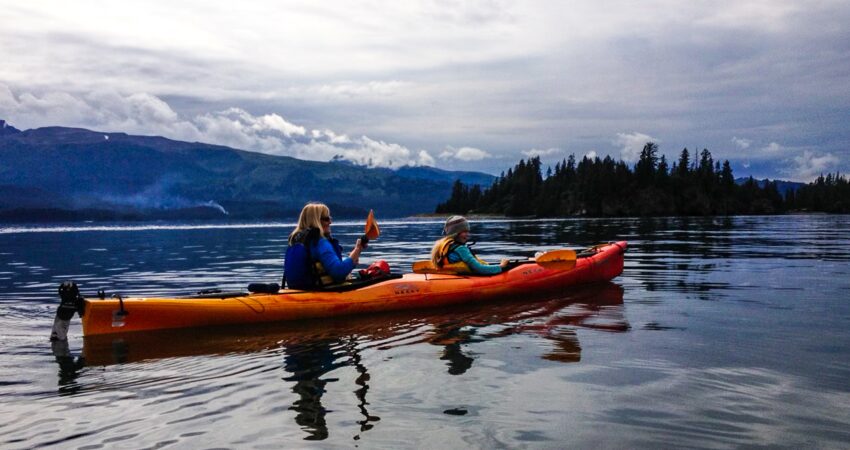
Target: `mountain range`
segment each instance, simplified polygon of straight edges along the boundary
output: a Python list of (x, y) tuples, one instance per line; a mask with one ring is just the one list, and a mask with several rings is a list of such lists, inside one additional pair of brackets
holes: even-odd
[(328, 203), (336, 217), (362, 217), (371, 208), (381, 217), (401, 217), (419, 213), (432, 213), (437, 204), (448, 198), (455, 180), (488, 187), (495, 176), (477, 172), (447, 171), (431, 167), (371, 168), (338, 162), (318, 162), (252, 152), (211, 144), (183, 142), (156, 136), (141, 136), (63, 127), (46, 127), (21, 131), (0, 120), (0, 221), (82, 220), (218, 219), (257, 220), (295, 220), (302, 206), (310, 200)]
[[(801, 187), (806, 185), (806, 183), (797, 182), (780, 180), (760, 179), (756, 179), (754, 180), (759, 188), (764, 188), (768, 182), (772, 182), (776, 184), (777, 191), (784, 197), (791, 191), (797, 191)], [(742, 185), (747, 182), (750, 178), (736, 178), (735, 181), (738, 185)]]

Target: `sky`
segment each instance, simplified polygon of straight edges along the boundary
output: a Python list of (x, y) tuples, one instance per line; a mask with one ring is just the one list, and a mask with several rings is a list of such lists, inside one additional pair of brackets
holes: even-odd
[(451, 170), (474, 170), (497, 174), (527, 157), (540, 156), (545, 167), (570, 156), (611, 156), (632, 164), (647, 141), (653, 141), (672, 163), (685, 147), (693, 154), (707, 147), (716, 160), (729, 160), (736, 175), (810, 181), (821, 173), (850, 170), (850, 4), (847, 0), (587, 1), (416, 0), (403, 2), (343, 1), (47, 1), (28, 2), (0, 0), (0, 118), (20, 129), (58, 125), (220, 144), (242, 149), (326, 161), (336, 156), (371, 166), (428, 165)]

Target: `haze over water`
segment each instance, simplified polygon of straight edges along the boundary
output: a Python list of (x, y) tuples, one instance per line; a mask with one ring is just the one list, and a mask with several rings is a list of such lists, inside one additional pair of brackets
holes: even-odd
[[(767, 446), (785, 448), (837, 448), (850, 442), (850, 225), (850, 216), (813, 215), (713, 218), (600, 219), (473, 222), (474, 249), (487, 261), (528, 256), (536, 251), (563, 247), (580, 248), (612, 240), (629, 240), (624, 273), (612, 283), (579, 288), (564, 298), (526, 298), (471, 307), (198, 331), (179, 331), (82, 340), (78, 317), (74, 319), (67, 347), (48, 342), (60, 282), (73, 278), (89, 296), (98, 289), (130, 295), (187, 294), (206, 288), (242, 290), (251, 282), (279, 282), (285, 241), (292, 224), (230, 226), (185, 224), (0, 227), (0, 448), (290, 448), (295, 447), (438, 448), (623, 448)], [(362, 262), (385, 258), (396, 271), (407, 271), (412, 261), (425, 258), (442, 225), (434, 221), (381, 221), (382, 236), (365, 251)], [(362, 224), (334, 224), (335, 234), (348, 249), (362, 230)]]

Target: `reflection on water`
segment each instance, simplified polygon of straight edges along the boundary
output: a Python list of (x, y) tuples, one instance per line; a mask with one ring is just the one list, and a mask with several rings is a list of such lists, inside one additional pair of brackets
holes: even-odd
[(68, 341), (51, 341), (51, 350), (59, 367), (58, 377), (59, 395), (68, 395), (77, 393), (79, 390), (79, 385), (75, 382), (78, 376), (78, 372), (85, 366), (85, 360), (82, 356), (76, 357), (71, 353), (69, 346)]
[[(304, 440), (325, 440), (328, 436), (328, 429), (325, 417), (327, 411), (322, 402), (322, 397), (326, 392), (325, 385), (339, 380), (325, 376), (339, 367), (350, 365), (356, 369), (357, 377), (354, 382), (359, 387), (353, 392), (358, 401), (357, 406), (362, 418), (357, 421), (360, 433), (370, 430), (380, 418), (369, 413), (368, 408), (367, 394), (370, 388), (368, 383), (370, 379), (368, 370), (361, 361), (356, 342), (344, 342), (332, 340), (318, 340), (303, 344), (291, 344), (282, 346), (285, 352), (284, 370), (291, 375), (283, 378), (284, 381), (293, 382), (292, 390), (298, 397), (289, 409), (296, 412), (295, 421), (306, 434)], [(358, 434), (354, 439), (360, 439)]]
[(316, 341), (303, 345), (296, 344), (285, 346), (286, 355), (283, 369), (292, 374), (283, 380), (294, 383), (292, 389), (299, 397), (289, 409), (297, 412), (294, 421), (308, 433), (306, 440), (322, 440), (328, 437), (328, 432), (325, 419), (326, 410), (321, 402), (322, 397), (325, 392), (325, 385), (332, 380), (325, 380), (321, 378), (331, 371), (343, 365), (334, 354), (329, 341)]
[(448, 329), (439, 331), (430, 342), (435, 345), (439, 345), (444, 347), (443, 353), (440, 357), (441, 360), (447, 361), (448, 369), (448, 373), (452, 375), (460, 375), (464, 373), (471, 367), (474, 360), (473, 358), (464, 354), (461, 345), (472, 341), (471, 336), (475, 330), (463, 330), (460, 326), (452, 325)]
[[(557, 342), (564, 326), (576, 326), (620, 332), (629, 330), (623, 312), (623, 288), (614, 283), (603, 283), (575, 287), (570, 296), (555, 298), (528, 298), (521, 300), (505, 300), (482, 305), (457, 306), (440, 313), (431, 310), (390, 312), (380, 314), (265, 324), (251, 324), (226, 327), (166, 330), (89, 336), (84, 338), (82, 352), (86, 365), (95, 366), (194, 355), (220, 355), (238, 352), (261, 352), (281, 346), (296, 348), (318, 342), (347, 347), (351, 336), (358, 336), (381, 343), (381, 349), (427, 342), (435, 345), (460, 347), (463, 343), (476, 342), (522, 333), (533, 333)], [(66, 343), (57, 345), (63, 355), (69, 351)], [(478, 334), (477, 329), (494, 330)]]
[[(204, 289), (242, 290), (251, 282), (278, 282), (288, 225), (95, 227), (91, 229), (0, 229), (0, 360), (0, 447), (150, 448), (275, 447), (319, 446), (402, 448), (415, 445), (432, 448), (566, 447), (647, 448), (672, 447), (727, 448), (735, 447), (840, 448), (850, 441), (850, 302), (850, 216), (784, 216), (770, 217), (527, 220), (472, 222), (477, 253), (489, 261), (527, 256), (535, 251), (563, 247), (580, 248), (607, 241), (628, 240), (625, 271), (614, 283), (580, 289), (563, 298), (524, 299), (441, 311), (423, 310), (330, 320), (82, 338), (76, 321), (65, 345), (46, 341), (57, 305), (56, 286), (74, 278), (87, 296), (99, 289), (127, 294), (188, 294)], [(364, 252), (363, 263), (379, 257), (401, 272), (414, 260), (426, 258), (441, 229), (440, 220), (382, 222), (382, 236)], [(335, 224), (335, 234), (348, 247), (362, 231), (362, 224)]]
[[(67, 395), (100, 388), (78, 379), (87, 367), (95, 368), (113, 364), (123, 364), (189, 356), (243, 353), (283, 354), (283, 381), (289, 383), (291, 391), (297, 396), (288, 409), (295, 412), (294, 421), (305, 433), (305, 440), (322, 440), (328, 438), (327, 409), (322, 401), (328, 395), (328, 384), (340, 381), (333, 373), (348, 365), (355, 369), (354, 393), (361, 418), (357, 421), (360, 433), (371, 430), (381, 418), (369, 412), (367, 394), (382, 387), (370, 385), (369, 369), (361, 356), (361, 348), (380, 342), (380, 350), (426, 343), (444, 348), (437, 358), (446, 362), (448, 375), (462, 375), (474, 365), (475, 353), (464, 350), (464, 345), (524, 334), (532, 334), (552, 342), (551, 348), (540, 356), (544, 359), (568, 363), (581, 361), (581, 350), (574, 326), (617, 332), (627, 331), (629, 327), (623, 312), (623, 289), (612, 282), (580, 287), (567, 297), (517, 301), (507, 300), (491, 304), (452, 308), (447, 312), (411, 311), (368, 316), (276, 324), (265, 324), (212, 329), (178, 330), (93, 336), (85, 338), (81, 356), (74, 358), (66, 343), (55, 343), (53, 351), (60, 368), (59, 391)], [(138, 379), (144, 385), (148, 380)]]

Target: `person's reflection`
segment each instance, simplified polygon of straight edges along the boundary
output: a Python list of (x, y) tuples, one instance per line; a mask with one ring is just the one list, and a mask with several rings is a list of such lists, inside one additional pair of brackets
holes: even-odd
[(447, 361), (448, 369), (448, 373), (452, 375), (460, 375), (465, 373), (473, 364), (474, 358), (470, 357), (463, 353), (462, 349), (462, 345), (471, 341), (471, 337), (474, 333), (474, 330), (465, 330), (458, 326), (454, 326), (439, 331), (430, 341), (433, 345), (442, 345), (444, 349), (440, 360)]
[(609, 284), (597, 290), (589, 290), (593, 295), (582, 302), (572, 304), (571, 307), (556, 311), (545, 320), (537, 324), (526, 326), (519, 326), (513, 329), (512, 333), (527, 332), (533, 332), (554, 343), (553, 348), (541, 357), (547, 360), (568, 363), (575, 363), (581, 360), (581, 347), (575, 329), (580, 328), (592, 329), (609, 332), (625, 332), (631, 329), (623, 314), (623, 289), (617, 285)]
[[(366, 399), (366, 395), (369, 389), (368, 382), (371, 378), (366, 368), (362, 363), (362, 359), (356, 347), (356, 341), (351, 340), (345, 347), (350, 357), (351, 362), (358, 373), (358, 376), (354, 383), (360, 387), (354, 392), (359, 402), (358, 407), (364, 419), (357, 422), (360, 426), (360, 432), (368, 431), (375, 426), (371, 423), (381, 420), (376, 416), (370, 415), (366, 407), (369, 403)], [(354, 437), (354, 440), (360, 440), (359, 434)]]
[[(289, 409), (296, 412), (295, 420), (308, 434), (305, 440), (325, 440), (329, 435), (327, 424), (325, 417), (328, 411), (321, 403), (327, 383), (339, 380), (335, 378), (321, 378), (328, 373), (343, 366), (353, 366), (359, 375), (354, 382), (359, 386), (354, 393), (358, 400), (358, 407), (364, 419), (359, 421), (361, 433), (374, 427), (372, 423), (381, 420), (376, 416), (370, 415), (367, 409), (366, 395), (369, 389), (368, 381), (371, 377), (363, 364), (355, 342), (343, 343), (339, 340), (325, 339), (302, 344), (289, 344), (284, 346), (286, 354), (283, 368), (292, 375), (283, 380), (295, 382), (291, 390), (299, 396)], [(359, 435), (354, 438), (359, 439)]]
[[(528, 305), (507, 303), (488, 306), (484, 315), (468, 315), (459, 321), (456, 317), (441, 323), (436, 323), (434, 335), (428, 341), (433, 345), (440, 345), (444, 348), (441, 360), (447, 361), (448, 373), (452, 375), (463, 375), (473, 364), (474, 358), (463, 352), (463, 344), (490, 340), (520, 334), (533, 334), (552, 342), (552, 348), (540, 357), (552, 361), (571, 363), (580, 362), (582, 350), (575, 328), (584, 328), (610, 332), (625, 332), (631, 329), (623, 314), (623, 288), (612, 283), (576, 288), (571, 296)], [(494, 331), (476, 333), (481, 328), (493, 324), (503, 325)]]
[(327, 411), (321, 403), (322, 396), (325, 392), (325, 385), (333, 379), (320, 379), (325, 374), (345, 364), (338, 362), (334, 354), (329, 341), (317, 341), (307, 344), (286, 345), (286, 356), (284, 362), (284, 369), (292, 375), (283, 380), (296, 382), (292, 389), (299, 397), (289, 409), (296, 412), (295, 421), (309, 434), (304, 440), (322, 440), (328, 438), (328, 432), (325, 417)]
[(575, 363), (581, 361), (581, 347), (577, 336), (575, 330), (569, 329), (565, 329), (554, 333), (550, 333), (545, 338), (553, 342), (554, 346), (551, 350), (541, 356), (544, 360), (567, 363)]

